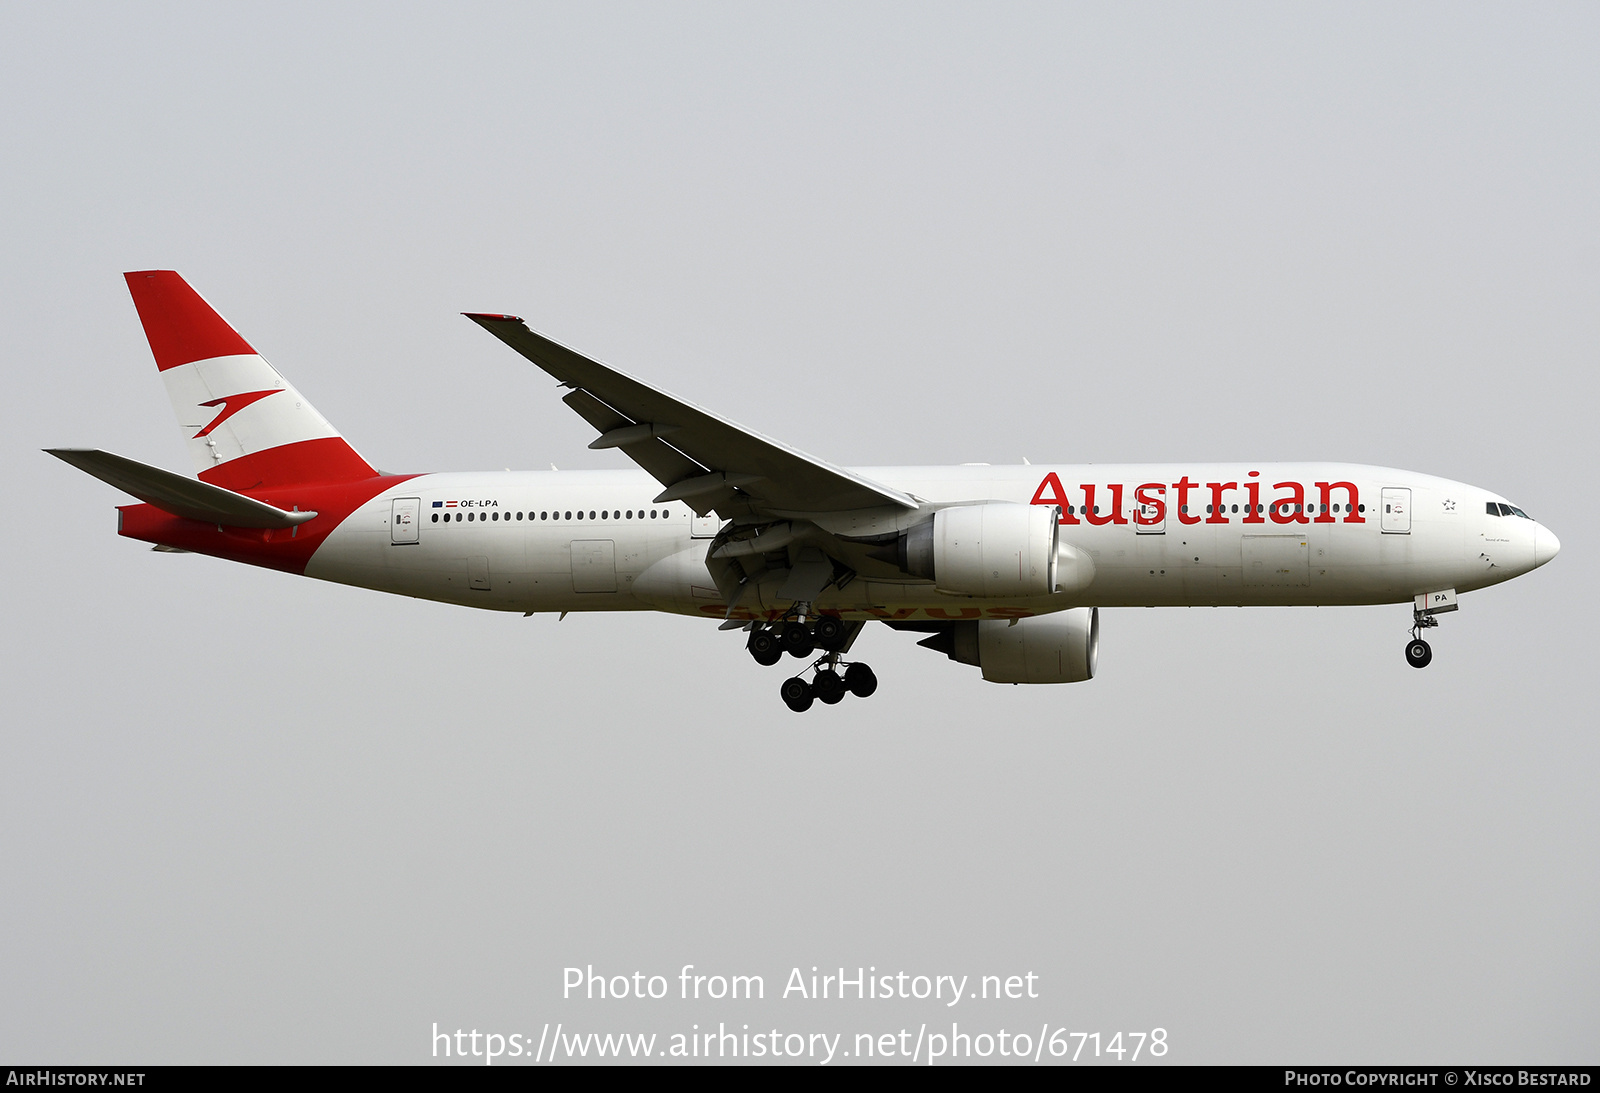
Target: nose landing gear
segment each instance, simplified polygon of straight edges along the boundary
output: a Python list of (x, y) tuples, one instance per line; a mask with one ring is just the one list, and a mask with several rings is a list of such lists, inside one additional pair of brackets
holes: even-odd
[(1430, 644), (1422, 638), (1423, 630), (1439, 626), (1439, 621), (1433, 613), (1423, 608), (1414, 606), (1412, 636), (1406, 647), (1405, 653), (1408, 663), (1415, 668), (1425, 668), (1432, 660), (1432, 652)]

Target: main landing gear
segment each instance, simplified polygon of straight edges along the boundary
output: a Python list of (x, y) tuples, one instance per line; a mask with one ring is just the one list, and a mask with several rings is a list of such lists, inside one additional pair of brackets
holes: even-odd
[(1432, 660), (1432, 652), (1430, 644), (1420, 636), (1423, 630), (1439, 626), (1439, 621), (1434, 615), (1414, 607), (1412, 637), (1406, 646), (1405, 654), (1408, 662), (1414, 668), (1425, 668)]
[(828, 705), (837, 704), (849, 693), (864, 699), (874, 693), (878, 684), (876, 675), (868, 665), (858, 662), (847, 665), (842, 675), (839, 671), (839, 655), (834, 653), (819, 659), (811, 667), (816, 670), (811, 683), (800, 676), (792, 677), (784, 681), (780, 689), (781, 696), (786, 705), (795, 712), (805, 712), (818, 700)]
[(809, 657), (820, 648), (824, 654), (807, 667), (814, 675), (809, 681), (801, 674), (785, 680), (780, 689), (781, 698), (792, 711), (805, 712), (818, 700), (829, 705), (838, 704), (848, 693), (864, 699), (875, 692), (878, 681), (872, 669), (864, 663), (844, 663), (840, 657), (851, 643), (855, 629), (830, 616), (820, 616), (807, 623), (800, 614), (776, 624), (752, 628), (746, 647), (755, 661), (765, 666), (776, 665), (786, 653), (797, 658)]

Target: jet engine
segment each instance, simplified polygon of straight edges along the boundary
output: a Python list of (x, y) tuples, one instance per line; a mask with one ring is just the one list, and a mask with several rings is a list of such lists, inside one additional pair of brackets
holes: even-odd
[(1098, 640), (1098, 608), (1084, 607), (1011, 621), (997, 620), (954, 622), (918, 644), (946, 653), (952, 660), (981, 667), (984, 680), (997, 683), (1030, 684), (1079, 682), (1093, 678), (1097, 664)]
[(940, 591), (960, 595), (991, 597), (1047, 596), (1055, 591), (1059, 525), (1056, 508), (999, 501), (940, 509), (933, 518), (902, 533), (896, 545), (896, 560), (903, 571), (933, 581)]

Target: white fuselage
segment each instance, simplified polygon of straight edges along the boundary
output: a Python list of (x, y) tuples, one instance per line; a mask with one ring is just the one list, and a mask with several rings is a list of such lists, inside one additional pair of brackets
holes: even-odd
[[(987, 500), (1062, 505), (1060, 541), (1092, 559), (1092, 580), (1075, 591), (1021, 599), (990, 599), (941, 593), (930, 582), (903, 575), (866, 575), (823, 593), (814, 607), (850, 619), (937, 620), (1016, 617), (1082, 606), (1321, 605), (1401, 602), (1436, 590), (1468, 591), (1509, 579), (1543, 564), (1559, 547), (1553, 535), (1531, 519), (1486, 511), (1506, 499), (1479, 488), (1426, 475), (1371, 466), (1308, 464), (1128, 464), (861, 468), (858, 473), (915, 496), (929, 508)], [(684, 503), (652, 504), (662, 486), (642, 471), (434, 473), (411, 478), (354, 510), (311, 556), (306, 575), (399, 594), (503, 611), (658, 610), (723, 619), (729, 608), (705, 568), (706, 549), (722, 522), (695, 516)], [(734, 618), (775, 617), (790, 605), (776, 598), (777, 577), (739, 598)], [(883, 531), (904, 515), (842, 516), (842, 532)]]

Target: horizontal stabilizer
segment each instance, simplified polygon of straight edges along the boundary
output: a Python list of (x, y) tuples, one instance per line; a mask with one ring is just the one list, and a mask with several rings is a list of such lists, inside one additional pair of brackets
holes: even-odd
[(92, 449), (45, 449), (48, 453), (141, 500), (173, 515), (228, 526), (254, 528), (288, 528), (303, 523), (317, 515), (315, 511), (297, 512), (287, 511), (229, 490), (106, 452)]

